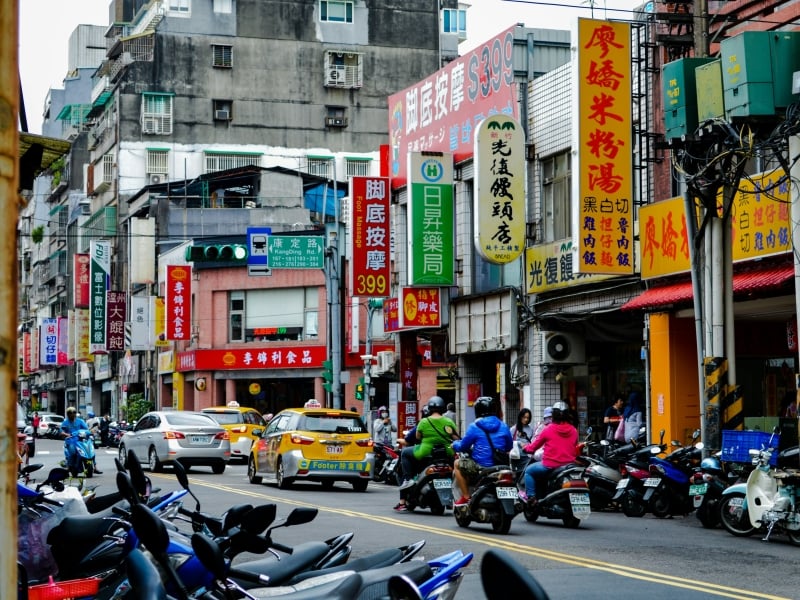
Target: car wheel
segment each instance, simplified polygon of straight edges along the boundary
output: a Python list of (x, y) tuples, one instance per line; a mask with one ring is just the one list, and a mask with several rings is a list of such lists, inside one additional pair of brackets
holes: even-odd
[(330, 490), (334, 488), (335, 481), (333, 480), (323, 480), (321, 483), (323, 489), (326, 490)]
[(352, 483), (353, 489), (357, 492), (367, 492), (369, 480), (354, 480)]
[(257, 475), (255, 461), (251, 456), (248, 461), (248, 468), (247, 472), (249, 481), (252, 484), (262, 484), (262, 477)]
[(276, 475), (276, 480), (278, 488), (283, 490), (291, 488), (291, 481), (285, 477), (285, 470), (283, 461), (279, 459)]
[(159, 472), (163, 469), (160, 461), (158, 458), (155, 448), (151, 447), (148, 454), (148, 463), (150, 471), (154, 473)]
[(226, 464), (223, 462), (219, 463), (216, 463), (211, 466), (213, 474), (223, 474), (226, 468)]
[(124, 445), (120, 445), (118, 452), (118, 459), (123, 468), (127, 469), (127, 452)]

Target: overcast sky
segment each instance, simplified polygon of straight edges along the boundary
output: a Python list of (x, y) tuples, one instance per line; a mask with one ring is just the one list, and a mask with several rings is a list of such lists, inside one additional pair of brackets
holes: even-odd
[[(61, 88), (67, 71), (67, 52), (69, 36), (78, 24), (107, 25), (110, 0), (20, 0), (20, 72), (29, 128), (32, 133), (40, 133), (44, 100), (49, 88)], [(468, 41), (462, 44), (460, 50), (465, 52), (519, 21), (527, 26), (557, 29), (570, 29), (575, 18), (592, 16), (589, 0), (568, 0), (564, 2), (532, 2), (525, 0), (466, 0), (472, 5), (468, 12)], [(641, 5), (643, 0), (595, 0), (594, 18), (629, 18), (632, 7)]]

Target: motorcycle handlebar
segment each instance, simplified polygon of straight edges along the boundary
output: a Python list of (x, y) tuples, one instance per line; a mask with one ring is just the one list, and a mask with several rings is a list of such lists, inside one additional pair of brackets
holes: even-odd
[(270, 546), (276, 550), (283, 552), (287, 554), (293, 554), (293, 548), (284, 545), (274, 541), (270, 541)]

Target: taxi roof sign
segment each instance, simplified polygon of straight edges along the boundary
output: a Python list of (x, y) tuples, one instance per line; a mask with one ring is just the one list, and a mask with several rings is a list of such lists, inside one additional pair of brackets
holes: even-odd
[(304, 404), (304, 408), (321, 408), (321, 404), (318, 400), (314, 399), (310, 399)]
[(237, 401), (233, 400), (234, 401), (229, 401), (226, 406), (232, 408), (236, 408), (240, 407), (240, 405)]

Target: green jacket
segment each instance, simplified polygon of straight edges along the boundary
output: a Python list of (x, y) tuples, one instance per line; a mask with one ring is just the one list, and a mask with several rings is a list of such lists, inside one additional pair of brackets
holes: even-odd
[(417, 460), (431, 455), (433, 448), (436, 444), (442, 444), (446, 448), (448, 457), (452, 457), (455, 453), (451, 447), (452, 439), (451, 435), (457, 432), (455, 423), (449, 418), (443, 416), (438, 418), (427, 417), (421, 420), (417, 426), (417, 436), (421, 439), (414, 448), (414, 456)]

